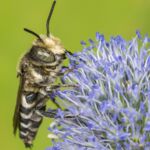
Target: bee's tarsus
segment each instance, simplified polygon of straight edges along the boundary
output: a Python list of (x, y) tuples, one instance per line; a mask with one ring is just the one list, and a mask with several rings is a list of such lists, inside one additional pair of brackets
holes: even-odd
[(56, 106), (58, 108), (62, 109), (58, 102), (57, 102), (55, 98), (50, 96), (50, 98), (52, 101)]
[(73, 55), (73, 53), (68, 50), (65, 50), (65, 53), (70, 53), (68, 54)]

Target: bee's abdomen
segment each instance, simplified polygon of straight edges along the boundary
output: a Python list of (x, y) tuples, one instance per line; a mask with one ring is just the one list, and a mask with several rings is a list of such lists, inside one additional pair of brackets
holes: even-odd
[[(31, 147), (32, 145), (33, 140), (34, 140), (37, 133), (39, 127), (42, 121), (42, 117), (37, 114), (34, 114), (34, 117), (36, 117), (36, 120), (27, 119), (26, 121), (24, 118), (20, 124), (20, 138), (23, 140), (26, 147)], [(23, 125), (22, 122), (28, 122), (29, 126), (28, 125), (26, 126)]]
[[(42, 117), (36, 113), (35, 109), (38, 101), (39, 101), (39, 93), (29, 92), (27, 92), (22, 95), (22, 103), (20, 107), (20, 122), (19, 126), (20, 134), (20, 138), (23, 140), (26, 147), (31, 147), (32, 145), (32, 143), (37, 133), (39, 127), (42, 121)], [(45, 106), (42, 106), (41, 109), (45, 110)], [(43, 96), (42, 98), (44, 98)], [(42, 99), (41, 100), (42, 102)]]

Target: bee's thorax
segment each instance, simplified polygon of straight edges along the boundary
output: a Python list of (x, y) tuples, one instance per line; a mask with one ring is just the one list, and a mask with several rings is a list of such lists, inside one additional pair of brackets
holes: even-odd
[(38, 39), (33, 42), (33, 46), (38, 46), (43, 48), (47, 48), (45, 49), (49, 50), (55, 54), (62, 54), (66, 51), (65, 50), (62, 44), (61, 43), (60, 39), (51, 35), (52, 36), (48, 37), (45, 35), (40, 35), (40, 36), (42, 40), (41, 42), (39, 39)]

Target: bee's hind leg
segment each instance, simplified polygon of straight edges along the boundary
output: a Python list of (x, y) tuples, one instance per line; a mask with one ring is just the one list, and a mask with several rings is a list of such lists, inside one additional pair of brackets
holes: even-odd
[(36, 108), (36, 113), (39, 115), (43, 117), (54, 118), (55, 118), (55, 117), (57, 113), (57, 109), (54, 109), (46, 111), (41, 108), (37, 109)]
[[(36, 112), (37, 114), (43, 117), (53, 118), (57, 118), (58, 117), (59, 118), (61, 116), (57, 116), (58, 110), (59, 109), (50, 109), (46, 111), (45, 111), (42, 109), (37, 109)], [(72, 118), (72, 119), (76, 117), (76, 116), (72, 114), (66, 109), (64, 111), (63, 109), (64, 117), (65, 118), (69, 118), (67, 119), (71, 118)]]

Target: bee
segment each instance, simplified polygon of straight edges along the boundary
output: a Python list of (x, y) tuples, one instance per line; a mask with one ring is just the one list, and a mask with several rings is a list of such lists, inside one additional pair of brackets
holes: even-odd
[[(25, 54), (22, 58), (19, 64), (18, 74), (17, 75), (20, 80), (20, 82), (17, 96), (17, 100), (13, 120), (13, 124), (14, 134), (16, 134), (18, 128), (20, 137), (23, 141), (26, 147), (31, 147), (43, 118), (36, 110), (44, 111), (46, 108), (46, 102), (48, 98), (47, 89), (53, 90), (51, 86), (57, 77), (61, 74), (62, 64), (63, 60), (66, 59), (66, 52), (68, 52), (63, 46), (58, 38), (51, 35), (49, 27), (50, 22), (56, 2), (56, 0), (54, 0), (49, 13), (46, 24), (46, 31), (47, 31), (46, 35), (40, 35), (26, 28), (24, 30), (29, 33), (33, 35), (37, 38), (33, 43), (31, 49), (27, 52)], [(54, 102), (59, 108), (59, 105), (54, 101)]]

